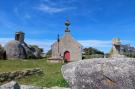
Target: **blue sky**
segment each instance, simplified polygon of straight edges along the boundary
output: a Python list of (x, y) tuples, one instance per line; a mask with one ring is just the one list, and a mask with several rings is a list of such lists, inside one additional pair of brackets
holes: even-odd
[(57, 34), (60, 34), (61, 38), (63, 34), (65, 29), (65, 28), (64, 24), (65, 20), (69, 19), (71, 23), (70, 29), (73, 37), (77, 40), (85, 47), (94, 47), (101, 50), (105, 52), (109, 51), (111, 47), (111, 42), (112, 38), (117, 37), (121, 38), (122, 42), (127, 44), (131, 44), (133, 47), (135, 44), (135, 39), (134, 35), (135, 31), (135, 0), (0, 0), (0, 43), (4, 45), (7, 41), (14, 39), (14, 33), (17, 31), (21, 31), (25, 32), (26, 36), (25, 37), (25, 41), (29, 44), (36, 44), (45, 49), (46, 52), (49, 48), (50, 50), (50, 46), (57, 38)]

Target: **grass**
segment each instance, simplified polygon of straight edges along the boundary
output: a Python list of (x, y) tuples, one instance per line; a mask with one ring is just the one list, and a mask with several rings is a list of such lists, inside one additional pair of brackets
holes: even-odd
[(21, 79), (15, 80), (21, 84), (28, 84), (38, 86), (50, 87), (54, 86), (67, 87), (68, 85), (66, 81), (64, 79), (61, 73), (61, 68), (62, 64), (61, 63), (57, 63), (55, 64), (46, 62), (46, 60), (45, 59), (37, 60), (33, 60), (29, 59), (31, 60), (0, 60), (0, 72), (14, 71), (19, 70), (23, 70), (31, 68), (39, 68), (43, 70), (43, 74), (39, 75), (35, 75), (26, 77)]

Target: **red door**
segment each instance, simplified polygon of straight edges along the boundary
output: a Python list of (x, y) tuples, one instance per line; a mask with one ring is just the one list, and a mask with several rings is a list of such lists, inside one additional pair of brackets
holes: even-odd
[(67, 51), (64, 53), (64, 57), (65, 61), (70, 61), (70, 53), (71, 52)]

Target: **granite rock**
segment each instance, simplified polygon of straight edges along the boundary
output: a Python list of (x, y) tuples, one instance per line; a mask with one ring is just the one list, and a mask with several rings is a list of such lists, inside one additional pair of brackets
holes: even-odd
[(61, 70), (64, 77), (69, 83), (69, 84), (72, 89), (135, 89), (135, 59), (127, 58), (119, 58), (107, 59), (102, 58), (98, 59), (94, 59), (84, 60), (63, 65)]

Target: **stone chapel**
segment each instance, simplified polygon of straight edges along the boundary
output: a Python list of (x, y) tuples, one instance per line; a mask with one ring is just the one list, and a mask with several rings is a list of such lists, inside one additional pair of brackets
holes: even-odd
[(65, 22), (66, 27), (67, 25), (64, 36), (61, 38), (60, 39), (58, 35), (58, 40), (51, 46), (52, 54), (52, 59), (51, 57), (52, 61), (54, 58), (54, 60), (58, 59), (58, 60), (60, 59), (68, 62), (71, 61), (75, 61), (82, 60), (82, 45), (75, 40), (73, 38), (68, 27), (69, 27), (70, 23), (68, 20)]

